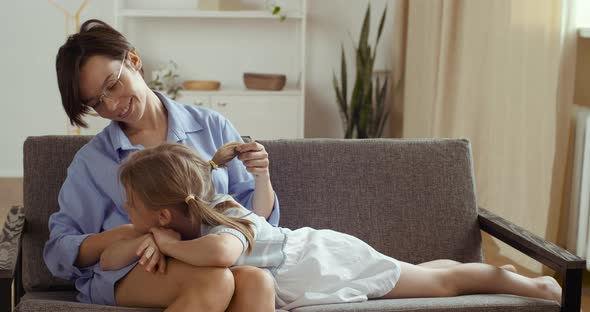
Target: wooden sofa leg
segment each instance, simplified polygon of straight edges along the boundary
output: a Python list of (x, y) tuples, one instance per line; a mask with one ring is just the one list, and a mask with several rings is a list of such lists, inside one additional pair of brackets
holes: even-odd
[(12, 279), (8, 278), (0, 278), (0, 311), (12, 311), (12, 301), (11, 303), (12, 295)]
[(561, 312), (567, 312), (580, 311), (581, 305), (582, 278), (583, 274), (583, 269), (567, 269), (563, 279), (562, 299), (562, 303)]

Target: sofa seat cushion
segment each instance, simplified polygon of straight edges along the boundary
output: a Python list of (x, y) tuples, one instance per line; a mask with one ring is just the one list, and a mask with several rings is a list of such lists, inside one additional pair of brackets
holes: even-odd
[[(57, 311), (64, 312), (73, 312), (78, 311), (87, 312), (92, 311), (103, 312), (112, 312), (116, 311), (129, 312), (158, 312), (163, 310), (161, 309), (135, 308), (129, 308), (100, 305), (95, 305), (80, 303), (76, 301), (77, 292), (73, 291), (49, 291), (47, 292), (29, 292), (24, 295), (16, 309), (15, 312), (53, 312)], [(288, 312), (281, 310), (276, 310), (276, 312)]]
[[(353, 312), (368, 311), (373, 312), (422, 311), (483, 312), (507, 311), (524, 312), (559, 312), (560, 306), (553, 301), (506, 295), (470, 295), (447, 298), (426, 298), (383, 300), (374, 300), (362, 303), (322, 305), (311, 306), (294, 309), (293, 312)], [(162, 311), (159, 309), (126, 308), (100, 305), (92, 305), (76, 302), (76, 292), (61, 292), (55, 291), (53, 292), (30, 292), (23, 297), (16, 310), (17, 312), (72, 311), (108, 311), (143, 312)]]
[(359, 311), (376, 312), (396, 312), (400, 311), (409, 312), (416, 312), (420, 311), (435, 312), (451, 311), (456, 312), (503, 312), (507, 311), (514, 312), (560, 312), (560, 305), (554, 301), (507, 295), (467, 295), (463, 296), (444, 298), (419, 298), (387, 300), (375, 300), (359, 303), (322, 305), (303, 307), (292, 310), (294, 312), (355, 312)]

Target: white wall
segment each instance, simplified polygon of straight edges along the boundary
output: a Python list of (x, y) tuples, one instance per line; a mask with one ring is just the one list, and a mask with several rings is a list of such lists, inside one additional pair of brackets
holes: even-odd
[[(0, 90), (3, 97), (0, 107), (0, 177), (22, 177), (22, 145), (27, 136), (66, 134), (66, 116), (62, 109), (55, 73), (55, 56), (58, 49), (65, 41), (65, 21), (62, 13), (46, 1), (13, 1), (5, 3), (0, 13), (0, 36), (2, 43), (0, 50)], [(146, 70), (150, 70), (157, 62), (165, 62), (172, 49), (152, 45), (154, 36), (163, 37), (162, 28), (176, 29), (173, 36), (166, 39), (169, 46), (179, 40), (191, 47), (189, 51), (201, 52), (172, 52), (181, 67), (180, 74), (187, 78), (215, 79), (216, 75), (232, 75), (236, 78), (227, 82), (236, 86), (241, 83), (240, 73), (251, 68), (262, 71), (286, 72), (291, 85), (296, 80), (297, 68), (293, 63), (292, 49), (293, 45), (289, 40), (288, 24), (277, 24), (271, 28), (253, 22), (247, 25), (223, 25), (207, 22), (199, 24), (189, 20), (168, 22), (163, 18), (153, 23), (140, 22), (127, 30), (138, 50), (145, 49)], [(351, 40), (357, 41), (367, 1), (349, 0), (310, 0), (308, 9), (307, 74), (305, 137), (343, 137), (341, 125), (332, 87), (332, 70), (340, 71), (340, 44), (344, 43), (349, 63), (349, 89), (352, 89), (354, 70), (352, 66), (354, 52)], [(388, 18), (379, 47), (376, 69), (389, 68), (392, 62), (393, 16), (393, 0), (371, 0), (372, 10), (372, 30), (371, 43), (374, 42), (378, 21), (384, 5), (388, 3)], [(113, 24), (113, 0), (92, 0), (80, 19), (98, 18)], [(270, 49), (263, 55), (256, 55), (254, 42), (262, 42)], [(82, 132), (91, 135), (107, 123), (94, 120), (92, 129)], [(234, 41), (220, 40), (219, 34), (236, 36)], [(218, 57), (231, 60), (225, 64), (210, 61)], [(232, 55), (242, 56), (246, 61), (235, 61)], [(239, 26), (240, 33), (231, 29), (232, 26)], [(249, 4), (256, 0), (243, 0)], [(138, 29), (150, 31), (139, 33)]]
[(586, 27), (586, 28), (590, 27), (590, 1), (588, 0), (577, 0), (576, 4), (576, 8), (577, 14), (576, 12), (577, 26), (580, 27)]

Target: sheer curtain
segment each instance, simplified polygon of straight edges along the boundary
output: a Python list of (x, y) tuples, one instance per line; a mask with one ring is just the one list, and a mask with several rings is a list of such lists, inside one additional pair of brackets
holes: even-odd
[[(566, 206), (566, 177), (570, 131), (570, 116), (572, 107), (576, 36), (574, 1), (536, 0), (443, 0), (439, 1), (411, 0), (400, 6), (407, 6), (407, 25), (405, 47), (405, 77), (403, 103), (403, 130), (403, 137), (458, 137), (470, 139), (472, 143), (479, 204), (551, 241), (560, 241), (559, 221)], [(516, 262), (532, 275), (542, 272), (540, 264), (487, 236), (483, 247), (487, 262), (494, 263)]]

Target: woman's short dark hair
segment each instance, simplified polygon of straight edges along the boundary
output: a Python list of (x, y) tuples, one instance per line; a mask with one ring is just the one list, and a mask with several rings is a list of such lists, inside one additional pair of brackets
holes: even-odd
[(105, 56), (114, 60), (120, 60), (127, 51), (134, 51), (134, 48), (122, 34), (104, 22), (94, 19), (84, 22), (80, 27), (80, 31), (68, 37), (66, 41), (60, 48), (57, 54), (56, 61), (56, 68), (58, 84), (64, 109), (69, 118), (72, 125), (87, 128), (87, 123), (81, 118), (89, 112), (90, 108), (82, 103), (80, 95), (80, 69), (87, 62), (90, 57), (97, 55)]

